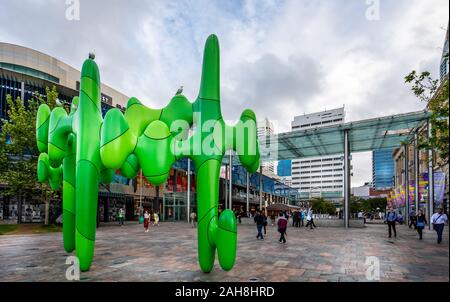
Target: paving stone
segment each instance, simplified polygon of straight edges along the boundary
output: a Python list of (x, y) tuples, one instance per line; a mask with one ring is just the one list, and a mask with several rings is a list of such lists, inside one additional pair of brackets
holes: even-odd
[[(229, 272), (222, 271), (217, 260), (211, 273), (205, 274), (200, 271), (197, 258), (197, 231), (184, 223), (171, 223), (163, 222), (160, 227), (151, 227), (148, 233), (143, 233), (143, 226), (138, 224), (128, 224), (122, 227), (116, 225), (102, 226), (97, 230), (95, 257), (90, 271), (81, 273), (81, 281), (162, 281), (177, 282), (198, 281), (202, 282), (217, 281), (247, 281), (251, 279), (255, 282), (274, 281), (313, 282), (334, 282), (371, 281), (366, 279), (366, 257), (373, 256), (380, 261), (380, 282), (421, 282), (449, 282), (449, 251), (447, 226), (444, 235), (444, 241), (440, 246), (436, 242), (435, 232), (426, 232), (422, 241), (417, 240), (415, 232), (405, 227), (398, 227), (399, 238), (395, 239), (388, 239), (386, 225), (370, 225), (362, 229), (325, 228), (309, 231), (289, 227), (288, 244), (283, 246), (278, 243), (279, 235), (275, 227), (268, 226), (266, 241), (256, 241), (256, 228), (251, 225), (238, 225), (238, 249), (235, 267)], [(21, 281), (30, 282), (53, 281), (66, 281), (65, 274), (68, 267), (65, 263), (66, 257), (76, 253), (66, 253), (63, 248), (61, 232), (29, 235), (0, 235), (0, 281)]]

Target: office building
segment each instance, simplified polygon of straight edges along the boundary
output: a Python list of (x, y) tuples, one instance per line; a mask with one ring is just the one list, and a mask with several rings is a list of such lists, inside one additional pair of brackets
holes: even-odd
[(394, 177), (394, 166), (393, 149), (380, 149), (372, 151), (372, 178), (373, 188), (378, 189), (389, 189), (393, 187)]
[[(292, 187), (298, 189), (300, 193), (300, 198), (304, 198), (321, 197), (329, 199), (335, 199), (342, 198), (343, 194), (343, 155), (337, 153), (336, 155), (317, 157), (312, 157), (296, 159), (292, 161)], [(335, 109), (327, 110), (320, 112), (302, 115), (294, 117), (292, 124), (292, 131), (307, 130), (315, 128), (341, 124), (344, 123), (345, 117), (344, 107)]]
[[(260, 144), (264, 144), (266, 141), (268, 136), (269, 136), (273, 135), (274, 131), (274, 127), (272, 122), (265, 118), (266, 119), (257, 122), (257, 133)], [(266, 162), (262, 162), (261, 166), (262, 168), (263, 173), (268, 172), (275, 173), (274, 165), (274, 161), (268, 161)]]

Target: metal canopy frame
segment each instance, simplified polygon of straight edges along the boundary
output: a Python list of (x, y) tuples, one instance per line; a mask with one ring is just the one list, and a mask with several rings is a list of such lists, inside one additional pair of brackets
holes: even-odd
[(430, 113), (426, 111), (420, 111), (408, 113), (388, 116), (351, 122), (333, 126), (328, 126), (305, 130), (300, 130), (278, 134), (267, 138), (267, 141), (275, 140), (279, 143), (273, 147), (278, 150), (265, 149), (261, 148), (261, 161), (267, 161), (293, 159), (304, 157), (324, 156), (344, 153), (344, 131), (348, 129), (350, 148), (349, 152), (361, 152), (387, 148), (395, 148), (401, 146), (402, 142), (411, 140), (413, 135), (413, 130), (417, 128), (430, 117)]

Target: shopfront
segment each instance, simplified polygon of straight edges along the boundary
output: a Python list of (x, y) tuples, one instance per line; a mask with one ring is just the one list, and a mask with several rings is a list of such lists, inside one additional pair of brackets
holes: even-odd
[(190, 210), (188, 213), (187, 192), (178, 192), (172, 193), (164, 193), (163, 198), (163, 204), (162, 221), (187, 221), (189, 213), (193, 211), (197, 212), (196, 203), (196, 194), (191, 192), (190, 205)]

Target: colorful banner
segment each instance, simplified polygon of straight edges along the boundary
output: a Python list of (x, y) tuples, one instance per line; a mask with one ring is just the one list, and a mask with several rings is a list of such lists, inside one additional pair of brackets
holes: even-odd
[[(435, 204), (438, 205), (442, 204), (444, 198), (445, 190), (445, 174), (441, 172), (434, 172), (434, 190)], [(388, 199), (390, 205), (397, 208), (399, 207), (403, 207), (406, 205), (405, 194), (405, 190), (403, 186), (393, 189), (390, 193)], [(429, 187), (428, 182), (428, 173), (422, 173), (419, 177), (419, 187), (418, 185), (419, 203), (427, 202), (428, 198), (428, 191)], [(415, 186), (414, 179), (411, 179), (409, 185), (409, 190), (408, 199), (410, 205), (414, 205), (415, 199)]]

